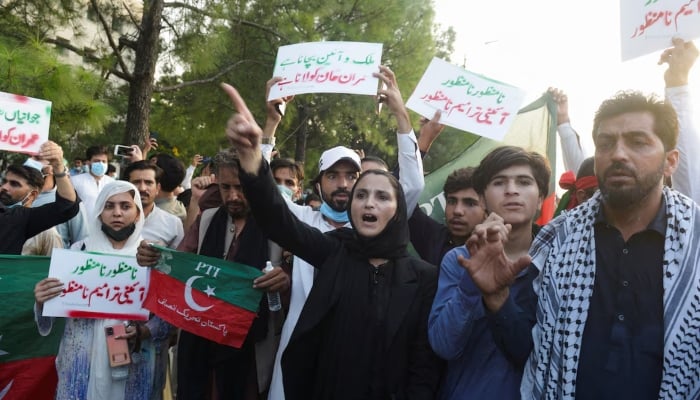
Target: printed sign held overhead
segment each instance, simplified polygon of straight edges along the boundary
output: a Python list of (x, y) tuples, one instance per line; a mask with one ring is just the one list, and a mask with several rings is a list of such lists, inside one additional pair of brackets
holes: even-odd
[(524, 99), (525, 93), (520, 89), (465, 70), (440, 59), (434, 58), (405, 106), (427, 118), (432, 118), (436, 110), (442, 110), (440, 123), (459, 129), (496, 140), (502, 140), (516, 115)]
[(700, 0), (620, 0), (621, 55), (622, 62), (672, 46), (672, 38), (678, 37), (687, 41), (700, 37)]
[(308, 93), (338, 93), (376, 95), (379, 80), (371, 75), (378, 72), (382, 54), (382, 44), (378, 43), (348, 42), (309, 42), (279, 47), (273, 75), (284, 78), (271, 88), (268, 100), (276, 99), (286, 96)]
[(0, 150), (31, 154), (38, 153), (40, 146), (48, 140), (51, 112), (51, 102), (44, 100), (2, 92), (0, 92)]

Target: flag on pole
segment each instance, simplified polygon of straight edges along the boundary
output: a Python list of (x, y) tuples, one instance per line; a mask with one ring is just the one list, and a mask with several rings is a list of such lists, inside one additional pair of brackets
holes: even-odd
[(151, 270), (149, 289), (144, 303), (144, 307), (171, 324), (191, 333), (219, 343), (237, 348), (241, 347), (256, 316), (263, 292), (253, 288), (253, 280), (262, 275), (260, 270), (246, 265), (190, 253), (181, 252), (155, 245), (162, 253), (159, 265)]
[(540, 215), (537, 223), (541, 225), (546, 224), (552, 217), (555, 207), (555, 178), (554, 170), (556, 163), (556, 104), (549, 93), (545, 93), (543, 96), (520, 110), (502, 141), (496, 141), (483, 137), (475, 137), (474, 135), (461, 133), (464, 137), (463, 143), (451, 144), (451, 146), (459, 146), (464, 149), (455, 157), (450, 160), (446, 160), (431, 168), (429, 173), (425, 178), (425, 188), (419, 201), (419, 205), (425, 213), (437, 221), (444, 222), (444, 214), (445, 198), (442, 190), (445, 180), (450, 173), (456, 169), (471, 166), (478, 166), (482, 158), (496, 147), (503, 145), (512, 145), (522, 147), (529, 151), (538, 152), (548, 159), (552, 172), (549, 187), (549, 196), (544, 200)]
[(57, 380), (55, 360), (64, 326), (64, 320), (60, 318), (56, 320), (50, 335), (46, 337), (40, 336), (34, 321), (34, 288), (36, 283), (48, 276), (50, 257), (0, 255), (0, 296), (2, 300), (3, 310), (0, 320), (0, 399), (5, 400), (33, 399), (42, 400), (54, 399)]

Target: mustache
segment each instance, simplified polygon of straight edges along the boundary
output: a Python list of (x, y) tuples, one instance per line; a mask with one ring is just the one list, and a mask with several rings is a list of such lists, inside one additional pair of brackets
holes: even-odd
[(605, 170), (603, 176), (607, 177), (615, 173), (623, 172), (624, 173), (632, 176), (636, 176), (635, 171), (630, 167), (620, 162), (615, 162)]
[(339, 194), (345, 194), (348, 196), (350, 196), (350, 191), (349, 191), (345, 189), (339, 189), (337, 190), (332, 192), (331, 195), (331, 196), (335, 196)]

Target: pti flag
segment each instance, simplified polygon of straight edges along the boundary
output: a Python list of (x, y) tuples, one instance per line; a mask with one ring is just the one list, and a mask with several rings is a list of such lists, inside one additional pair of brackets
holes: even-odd
[(34, 285), (48, 276), (50, 258), (44, 257), (0, 255), (0, 297), (2, 301), (3, 311), (0, 320), (0, 400), (39, 399), (54, 399), (57, 380), (55, 365), (55, 360), (63, 330), (63, 319), (57, 319), (49, 336), (45, 337), (40, 336), (34, 321)]
[(151, 270), (149, 289), (144, 303), (144, 307), (168, 322), (186, 331), (219, 343), (237, 348), (241, 347), (256, 316), (263, 292), (253, 288), (253, 280), (262, 275), (261, 271), (253, 267), (224, 260), (188, 253), (180, 252), (155, 245), (163, 253), (158, 266)]

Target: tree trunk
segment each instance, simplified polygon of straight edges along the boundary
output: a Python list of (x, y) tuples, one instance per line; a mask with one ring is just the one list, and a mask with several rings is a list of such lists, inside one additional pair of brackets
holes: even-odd
[(165, 0), (144, 1), (144, 12), (141, 24), (135, 55), (135, 62), (133, 79), (130, 83), (129, 96), (124, 141), (125, 145), (136, 144), (143, 147), (149, 135), (149, 122), (156, 64), (159, 52), (159, 35), (161, 27), (161, 19)]

